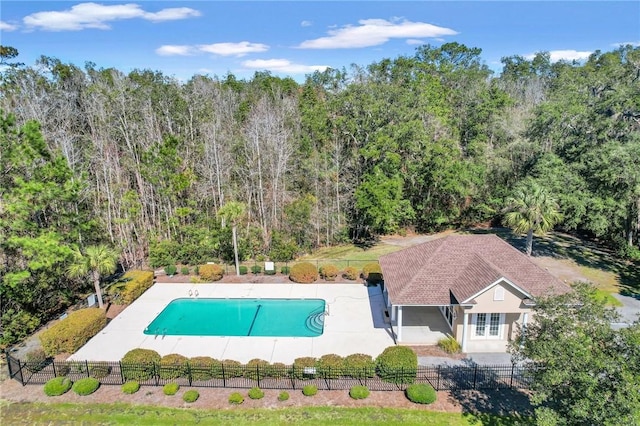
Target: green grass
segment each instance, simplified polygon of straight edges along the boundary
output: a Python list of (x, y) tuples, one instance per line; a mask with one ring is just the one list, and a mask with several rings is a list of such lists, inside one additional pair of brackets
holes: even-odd
[(0, 402), (2, 424), (20, 425), (55, 424), (126, 424), (146, 425), (203, 424), (228, 425), (247, 424), (276, 425), (289, 424), (339, 425), (386, 425), (393, 424), (416, 425), (481, 425), (485, 424), (498, 425), (514, 425), (526, 419), (513, 417), (482, 414), (478, 416), (467, 414), (434, 412), (423, 410), (399, 409), (390, 409), (375, 407), (347, 408), (331, 407), (320, 407), (269, 409), (243, 409), (209, 410), (169, 408), (123, 404), (15, 403)]
[(619, 307), (623, 306), (622, 302), (615, 298), (611, 293), (596, 287), (595, 299), (599, 301), (604, 301), (607, 306), (615, 307)]
[(325, 247), (318, 250), (312, 254), (301, 257), (298, 261), (316, 261), (321, 265), (324, 263), (330, 263), (334, 264), (339, 268), (343, 268), (347, 266), (353, 266), (360, 268), (370, 261), (377, 261), (380, 256), (397, 251), (404, 247), (381, 243), (377, 243), (369, 248), (362, 248), (352, 244), (348, 244), (331, 247)]

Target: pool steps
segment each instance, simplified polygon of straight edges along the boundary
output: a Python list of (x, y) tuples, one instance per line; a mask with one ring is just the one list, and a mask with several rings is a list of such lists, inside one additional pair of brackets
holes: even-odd
[(322, 334), (324, 326), (324, 318), (327, 312), (323, 310), (314, 312), (309, 315), (306, 320), (305, 323), (306, 328), (311, 331), (318, 334)]

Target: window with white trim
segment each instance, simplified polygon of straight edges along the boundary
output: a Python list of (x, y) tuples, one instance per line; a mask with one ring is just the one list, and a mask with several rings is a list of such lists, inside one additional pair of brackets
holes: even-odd
[(505, 296), (504, 288), (498, 285), (494, 289), (494, 296), (493, 300), (496, 301), (503, 301)]
[(504, 314), (498, 313), (480, 313), (472, 315), (472, 337), (478, 339), (501, 339), (503, 327), (505, 321)]

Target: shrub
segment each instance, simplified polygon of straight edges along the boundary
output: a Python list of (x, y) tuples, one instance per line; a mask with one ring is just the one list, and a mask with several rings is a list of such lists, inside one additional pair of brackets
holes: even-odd
[(235, 392), (230, 395), (228, 400), (230, 404), (238, 405), (243, 403), (244, 401), (244, 397), (239, 392)]
[(302, 393), (306, 396), (313, 396), (317, 394), (318, 390), (317, 386), (312, 384), (308, 384), (310, 385), (305, 385), (302, 390)]
[(332, 264), (326, 264), (328, 265), (323, 265), (320, 269), (320, 274), (322, 278), (328, 281), (334, 281), (337, 276), (338, 276), (339, 272), (338, 267)]
[(126, 380), (133, 380), (140, 381), (147, 380), (155, 375), (155, 364), (160, 362), (161, 356), (156, 351), (148, 349), (142, 349), (138, 348), (127, 352), (122, 359), (122, 374)]
[(291, 268), (288, 266), (283, 266), (281, 269), (281, 273), (284, 275), (289, 275), (290, 271)]
[(84, 378), (77, 381), (73, 384), (72, 388), (75, 393), (81, 396), (89, 395), (95, 392), (99, 387), (100, 383), (97, 379), (92, 377), (87, 377), (89, 378)]
[(243, 265), (239, 265), (239, 271), (240, 275), (246, 275), (248, 271), (248, 270), (247, 266)]
[(140, 384), (136, 381), (129, 381), (125, 383), (124, 383), (121, 388), (123, 393), (128, 394), (133, 394), (137, 392), (140, 388)]
[(376, 370), (378, 375), (383, 381), (397, 384), (404, 383), (413, 383), (417, 373), (417, 355), (411, 348), (404, 346), (392, 346), (387, 348), (376, 358)]
[(70, 364), (66, 362), (64, 363), (54, 363), (56, 376), (66, 376), (69, 374), (70, 370)]
[(408, 386), (405, 392), (406, 395), (409, 400), (415, 403), (424, 404), (429, 404), (434, 402), (437, 398), (437, 393), (431, 385), (427, 384), (413, 384)]
[(191, 358), (188, 362), (191, 373), (192, 380), (197, 381), (205, 381), (211, 379), (213, 376), (213, 369), (215, 364), (219, 366), (220, 362), (215, 360), (210, 357), (206, 357), (195, 357)]
[(196, 390), (189, 390), (184, 393), (182, 398), (183, 400), (184, 401), (188, 403), (192, 403), (196, 401), (199, 397), (200, 396), (198, 391)]
[(284, 391), (283, 391), (279, 393), (278, 398), (279, 401), (284, 401), (288, 400), (290, 396), (288, 392)]
[(107, 362), (97, 362), (89, 364), (89, 375), (94, 378), (99, 379), (106, 377), (110, 374), (111, 368)]
[(199, 267), (199, 275), (202, 280), (207, 281), (219, 281), (224, 275), (224, 269), (221, 265), (215, 264), (206, 264)]
[(344, 273), (343, 271), (342, 277), (349, 280), (354, 280), (358, 279), (359, 275), (360, 275), (358, 269), (354, 267), (350, 266), (346, 268), (345, 267)]
[(369, 389), (365, 386), (361, 385), (356, 385), (351, 388), (349, 392), (350, 397), (354, 399), (364, 399), (368, 397), (370, 393)]
[(121, 280), (127, 280), (124, 286), (120, 291), (119, 297), (123, 304), (129, 304), (134, 301), (153, 285), (154, 279), (154, 274), (152, 271), (134, 270), (130, 270), (123, 276)]
[(166, 274), (166, 275), (171, 276), (175, 275), (177, 271), (177, 267), (174, 265), (173, 264), (165, 266), (164, 270)]
[(259, 265), (255, 265), (251, 266), (251, 272), (254, 274), (260, 274), (262, 270), (261, 266)]
[(276, 269), (272, 269), (268, 270), (265, 269), (264, 274), (267, 275), (275, 275), (276, 273)]
[(291, 373), (291, 368), (283, 363), (277, 363), (270, 364), (268, 368), (267, 375), (268, 377), (279, 378), (285, 378), (290, 377)]
[(2, 333), (0, 333), (0, 349), (8, 345), (10, 345), (20, 341), (31, 335), (36, 330), (40, 324), (40, 319), (35, 315), (24, 310), (16, 309), (7, 309), (0, 318), (0, 324), (2, 324)]
[(254, 387), (249, 390), (248, 395), (251, 399), (262, 399), (264, 396), (264, 391), (257, 387)]
[(42, 348), (38, 348), (30, 351), (26, 354), (25, 359), (25, 367), (30, 371), (35, 373), (43, 369), (46, 365), (48, 361), (48, 358), (45, 352)]
[(187, 266), (183, 266), (181, 269), (181, 274), (184, 275), (189, 275), (190, 273), (190, 268)]
[(176, 394), (180, 388), (180, 384), (173, 382), (169, 383), (168, 383), (163, 386), (163, 393), (168, 396), (171, 396)]
[(243, 364), (234, 360), (223, 360), (221, 364), (224, 374), (224, 378), (228, 379), (229, 378), (242, 377), (244, 372)]
[(54, 356), (60, 353), (74, 353), (84, 345), (88, 340), (99, 332), (106, 324), (106, 315), (104, 310), (96, 308), (87, 308), (70, 313), (66, 318), (61, 320), (48, 329), (40, 333), (40, 340), (45, 353), (49, 356)]
[(244, 373), (244, 377), (255, 380), (265, 378), (269, 372), (269, 362), (264, 360), (258, 359), (252, 359), (246, 364)]
[(443, 350), (448, 353), (458, 353), (461, 351), (461, 347), (457, 340), (453, 336), (449, 336), (438, 340), (437, 345)]
[(381, 283), (383, 279), (382, 270), (378, 263), (371, 263), (364, 265), (362, 273), (364, 278), (368, 283), (375, 284)]
[(61, 395), (65, 393), (70, 390), (73, 384), (71, 380), (65, 377), (56, 377), (46, 382), (44, 386), (44, 393), (48, 396), (57, 396)]
[(349, 355), (344, 360), (344, 364), (345, 374), (355, 378), (371, 378), (375, 376), (376, 363), (370, 355), (356, 353)]
[(173, 379), (181, 377), (186, 377), (188, 374), (188, 358), (179, 354), (169, 354), (162, 357), (159, 362), (159, 377), (162, 379)]
[(336, 378), (341, 376), (344, 364), (344, 360), (341, 356), (334, 354), (329, 354), (321, 356), (318, 360), (316, 364), (318, 373), (321, 377), (326, 378)]
[[(314, 378), (316, 374), (316, 358), (310, 357), (301, 357), (295, 359), (293, 365), (293, 377), (297, 379), (310, 378)], [(314, 373), (308, 372), (305, 373), (305, 368), (308, 371), (314, 371)]]
[(294, 265), (290, 271), (289, 278), (293, 281), (299, 283), (311, 283), (317, 280), (318, 276), (318, 272), (316, 266), (311, 263), (307, 262), (303, 262)]

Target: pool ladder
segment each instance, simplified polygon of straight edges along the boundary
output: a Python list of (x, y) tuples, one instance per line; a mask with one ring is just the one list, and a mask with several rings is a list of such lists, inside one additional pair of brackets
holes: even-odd
[(196, 299), (199, 295), (199, 293), (197, 289), (193, 290), (194, 289), (190, 289), (188, 292), (189, 297), (194, 297), (195, 295)]
[[(165, 327), (162, 332), (161, 339), (164, 339), (166, 335), (167, 330)], [(157, 329), (155, 330), (155, 334), (154, 341), (160, 335), (159, 331), (161, 330)]]

